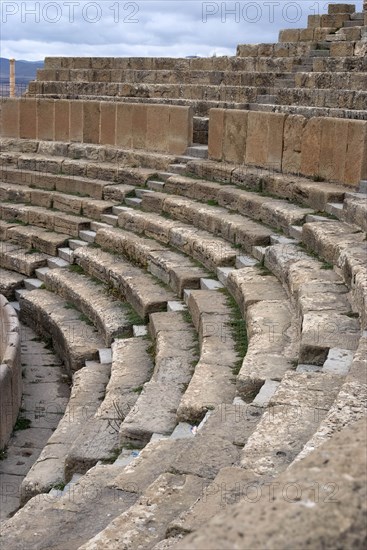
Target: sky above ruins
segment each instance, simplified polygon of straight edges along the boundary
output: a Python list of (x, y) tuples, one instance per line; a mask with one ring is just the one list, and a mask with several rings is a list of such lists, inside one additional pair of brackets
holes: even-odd
[[(39, 0), (0, 0), (1, 20), (1, 57), (31, 60), (41, 60), (46, 56), (145, 56), (234, 55), (237, 43), (277, 42), (279, 29), (306, 27), (308, 15), (327, 12), (327, 2), (303, 0), (295, 2), (284, 0), (231, 1), (171, 0), (139, 0), (133, 1), (111, 0)], [(353, 2), (362, 11), (362, 0)], [(333, 3), (346, 3), (346, 0), (333, 0)]]

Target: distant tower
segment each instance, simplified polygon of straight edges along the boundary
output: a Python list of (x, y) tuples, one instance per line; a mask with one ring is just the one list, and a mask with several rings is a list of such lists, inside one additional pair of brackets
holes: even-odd
[(9, 62), (9, 69), (10, 73), (9, 78), (10, 81), (9, 92), (10, 97), (15, 97), (15, 59), (10, 59)]

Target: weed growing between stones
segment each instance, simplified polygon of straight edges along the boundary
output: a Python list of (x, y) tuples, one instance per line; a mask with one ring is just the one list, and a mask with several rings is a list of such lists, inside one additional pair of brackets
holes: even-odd
[(234, 375), (238, 374), (241, 368), (243, 360), (247, 352), (248, 346), (248, 340), (246, 323), (242, 316), (242, 315), (237, 303), (229, 293), (227, 289), (219, 289), (226, 296), (228, 305), (231, 309), (232, 313), (231, 320), (228, 324), (231, 331), (231, 334), (235, 344), (235, 350), (238, 354), (238, 358), (232, 368), (232, 371)]

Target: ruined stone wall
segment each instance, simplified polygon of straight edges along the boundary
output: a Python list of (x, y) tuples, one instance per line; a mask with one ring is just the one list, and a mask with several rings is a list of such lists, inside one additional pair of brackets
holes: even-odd
[(217, 109), (212, 109), (210, 113), (209, 132), (209, 157), (213, 160), (249, 165), (331, 181), (339, 182), (357, 187), (361, 180), (367, 179), (367, 121), (363, 121), (322, 117), (308, 119), (300, 115), (290, 115), (279, 113)]
[(134, 104), (113, 102), (60, 100), (24, 98), (20, 99), (5, 99), (1, 100), (1, 136), (6, 137), (60, 141), (71, 141), (116, 146), (175, 154), (183, 154), (192, 143), (193, 129), (193, 115), (190, 107), (171, 105)]
[(19, 324), (16, 312), (10, 305), (4, 296), (0, 294), (0, 336), (1, 340), (0, 345), (0, 449), (4, 448), (10, 436), (17, 418), (21, 401), (22, 391), (21, 363), (20, 354), (20, 333)]

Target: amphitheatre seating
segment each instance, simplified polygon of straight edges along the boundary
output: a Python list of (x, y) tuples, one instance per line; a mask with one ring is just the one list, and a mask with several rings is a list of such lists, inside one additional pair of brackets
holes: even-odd
[[(290, 540), (316, 547), (339, 536), (346, 546), (362, 548), (361, 494), (353, 486), (363, 482), (363, 458), (354, 440), (363, 445), (366, 396), (366, 197), (356, 189), (366, 179), (365, 44), (366, 20), (349, 5), (330, 5), (327, 16), (310, 16), (308, 28), (281, 31), (279, 44), (239, 45), (236, 57), (199, 59), (49, 58), (22, 101), (3, 101), (0, 164), (0, 275), (6, 295), (19, 301), (21, 319), (52, 345), (65, 363), (72, 387), (69, 405), (39, 457), (21, 484), (21, 509), (2, 525), (2, 543), (10, 548), (31, 546), (36, 549), (171, 548), (286, 547)], [(297, 483), (303, 489), (296, 513), (279, 497), (249, 502), (251, 487), (259, 491)], [(311, 479), (323, 486), (337, 478), (343, 481), (341, 502), (323, 504), (309, 488)], [(159, 115), (165, 117), (167, 140), (152, 141)], [(127, 132), (121, 131), (122, 113), (133, 121)], [(339, 518), (332, 536), (327, 527), (330, 518)], [(344, 529), (339, 515), (341, 507), (350, 520)], [(170, 132), (180, 116), (182, 133)], [(191, 145), (192, 122), (196, 145)], [(271, 533), (265, 518), (272, 517)], [(287, 539), (281, 533), (286, 521)]]

